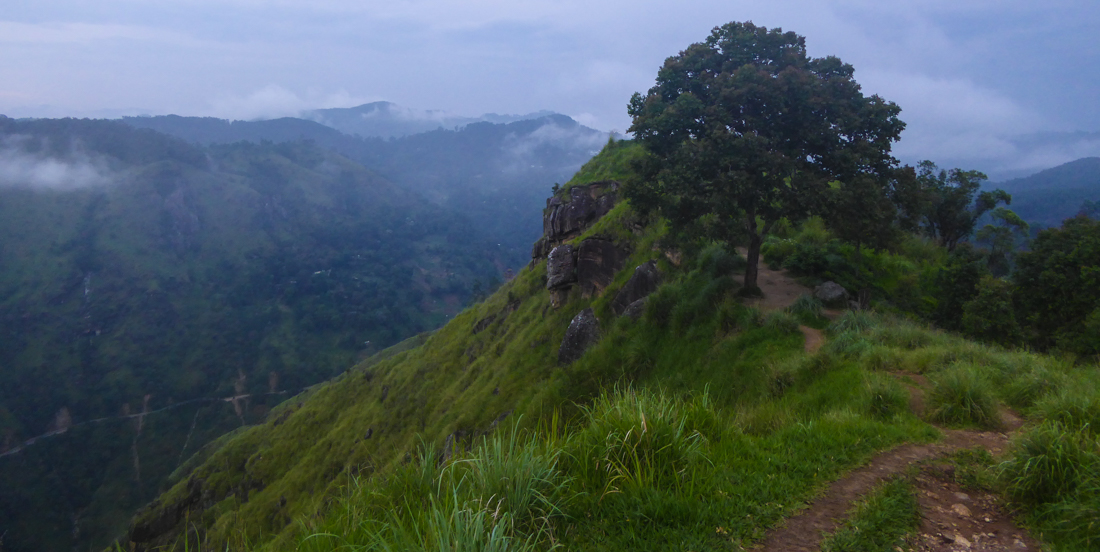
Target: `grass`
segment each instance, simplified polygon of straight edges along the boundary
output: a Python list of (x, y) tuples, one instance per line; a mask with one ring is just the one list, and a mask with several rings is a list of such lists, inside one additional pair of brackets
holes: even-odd
[(1001, 425), (1001, 419), (998, 411), (999, 405), (995, 397), (990, 383), (977, 374), (974, 367), (965, 365), (957, 365), (936, 375), (928, 398), (929, 416), (934, 421), (951, 426), (972, 426), (984, 429), (998, 429)]
[(900, 549), (906, 545), (907, 537), (914, 534), (920, 522), (919, 506), (911, 483), (904, 478), (896, 478), (880, 485), (856, 505), (843, 526), (823, 540), (821, 547), (822, 552), (879, 552), (885, 550)]
[[(813, 316), (815, 306), (807, 300), (794, 312), (765, 313), (743, 306), (729, 273), (737, 258), (713, 247), (679, 269), (660, 261), (664, 283), (650, 298), (640, 319), (614, 318), (607, 303), (630, 274), (620, 273), (602, 295), (588, 299), (572, 293), (558, 310), (549, 308), (542, 265), (524, 272), (417, 346), (377, 360), (276, 410), (267, 426), (247, 431), (215, 453), (195, 473), (217, 504), (202, 514), (208, 543), (216, 545), (241, 531), (257, 549), (384, 550), (435, 547), (524, 550), (559, 547), (571, 550), (669, 549), (719, 550), (751, 545), (836, 478), (900, 442), (933, 442), (940, 433), (911, 413), (897, 373), (924, 374), (936, 385), (929, 402), (946, 413), (939, 420), (990, 427), (999, 402), (1028, 405), (1027, 415), (1059, 420), (1055, 432), (1085, 451), (1095, 395), (1081, 382), (1094, 381), (1097, 371), (1040, 355), (975, 344), (902, 318), (862, 311), (848, 313), (829, 326), (827, 344), (815, 354), (805, 354), (798, 316)], [(1078, 532), (1093, 499), (1086, 474), (1093, 457), (1083, 453), (1065, 457), (1076, 486), (1053, 499), (1046, 493), (1029, 499), (1044, 516), (1033, 521), (1055, 536), (1060, 522)], [(836, 542), (896, 542), (904, 525), (894, 516), (872, 521), (876, 511), (899, 512), (902, 494), (894, 488), (852, 518), (862, 520)], [(602, 339), (573, 365), (557, 366), (556, 349), (573, 314), (591, 306), (600, 320)], [(654, 234), (638, 237), (628, 268), (657, 256)], [(242, 480), (266, 484), (241, 501)], [(1019, 489), (1027, 489), (1032, 472), (1019, 468)], [(454, 456), (440, 463), (442, 444), (453, 444)], [(496, 317), (475, 335), (471, 328), (490, 317)], [(1060, 395), (1072, 384), (1083, 396)]]

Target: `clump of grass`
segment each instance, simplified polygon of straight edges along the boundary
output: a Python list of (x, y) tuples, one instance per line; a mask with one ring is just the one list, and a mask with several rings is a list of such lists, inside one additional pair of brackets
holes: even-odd
[(1013, 443), (1013, 457), (1001, 465), (1001, 473), (1008, 496), (1018, 503), (1034, 506), (1057, 501), (1075, 492), (1088, 474), (1095, 474), (1100, 465), (1100, 453), (1097, 442), (1089, 433), (1081, 430), (1072, 430), (1059, 423), (1047, 421), (1020, 436)]
[(958, 365), (940, 373), (935, 377), (928, 401), (930, 409), (930, 418), (934, 421), (950, 425), (967, 426), (975, 426), (986, 429), (997, 429), (1001, 424), (997, 403), (991, 385), (979, 375), (977, 369), (970, 365)]
[(910, 482), (904, 479), (894, 479), (883, 484), (872, 492), (867, 499), (858, 504), (842, 527), (824, 539), (821, 546), (822, 552), (878, 552), (884, 550), (900, 549), (905, 545), (906, 537), (914, 532), (920, 523), (919, 505)]
[(797, 383), (798, 375), (805, 361), (796, 357), (795, 358), (784, 362), (770, 364), (767, 369), (767, 380), (769, 392), (773, 398), (777, 398), (781, 397)]
[(822, 350), (842, 358), (852, 359), (861, 357), (864, 353), (872, 347), (872, 343), (863, 335), (857, 331), (845, 331), (834, 334), (826, 343)]
[(867, 369), (875, 371), (891, 371), (899, 369), (903, 365), (906, 354), (892, 347), (877, 344), (867, 347), (861, 354), (859, 360), (860, 364)]
[(768, 328), (780, 331), (780, 332), (790, 334), (800, 332), (799, 328), (800, 324), (798, 319), (793, 315), (785, 311), (778, 310), (769, 312), (764, 319), (764, 326)]
[(1100, 435), (1100, 394), (1089, 385), (1080, 384), (1075, 386), (1069, 386), (1056, 393), (1049, 393), (1036, 402), (1034, 410), (1039, 418), (1059, 423), (1071, 430), (1079, 430), (1095, 435)]
[(848, 332), (857, 333), (865, 332), (875, 327), (878, 323), (874, 316), (866, 311), (858, 310), (849, 310), (839, 317), (828, 326), (825, 330), (831, 335), (836, 335)]
[(1008, 497), (1031, 512), (1029, 517), (1049, 542), (1068, 549), (1093, 550), (1100, 542), (1100, 475), (1100, 444), (1094, 434), (1083, 428), (1073, 429), (1055, 421), (1046, 421), (1015, 439), (1013, 445), (1013, 456), (1001, 465), (1001, 479)]
[(1040, 398), (1055, 393), (1065, 385), (1065, 375), (1044, 366), (1040, 366), (1010, 379), (1003, 388), (1002, 396), (1007, 403), (1016, 408), (1028, 408), (1034, 406)]
[(796, 316), (803, 317), (803, 316), (815, 319), (822, 316), (824, 309), (823, 303), (818, 299), (809, 294), (801, 294), (786, 310)]
[(869, 414), (879, 420), (888, 420), (908, 411), (909, 398), (908, 393), (894, 378), (877, 374), (870, 374), (865, 383), (865, 391), (867, 399), (866, 408)]
[(688, 418), (682, 414), (676, 402), (661, 394), (629, 389), (601, 395), (591, 406), (583, 408), (588, 427), (567, 445), (566, 452), (570, 469), (588, 488), (602, 488), (602, 494), (637, 491), (646, 487), (679, 488), (685, 483), (686, 470), (692, 463), (705, 460), (705, 438), (687, 424)]

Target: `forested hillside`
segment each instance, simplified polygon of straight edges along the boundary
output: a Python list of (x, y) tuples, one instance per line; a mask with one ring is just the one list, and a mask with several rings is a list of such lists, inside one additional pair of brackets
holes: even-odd
[(995, 184), (1013, 195), (1014, 209), (1024, 220), (1047, 227), (1057, 227), (1066, 219), (1077, 215), (1086, 204), (1100, 202), (1100, 158), (1093, 157), (1080, 159), (1028, 176)]
[(232, 429), (264, 420), (269, 408), (306, 387), (341, 373), (360, 359), (415, 334), (437, 327), (464, 306), (475, 283), (502, 278), (500, 257), (478, 227), (338, 155), (306, 143), (246, 143), (200, 147), (169, 136), (115, 122), (64, 119), (24, 121), (0, 118), (0, 451), (0, 532), (5, 550), (56, 550), (102, 546), (118, 535), (135, 508), (157, 494), (171, 472), (211, 440)]
[(539, 222), (529, 215), (542, 207), (547, 193), (555, 183), (564, 182), (607, 141), (607, 134), (582, 126), (565, 115), (550, 115), (507, 123), (471, 122), (460, 128), (443, 128), (392, 139), (352, 136), (314, 122), (292, 118), (250, 122), (175, 116), (126, 118), (124, 122), (137, 127), (155, 129), (199, 144), (220, 144), (240, 141), (279, 142), (307, 140), (359, 162), (392, 182), (421, 194), (436, 204), (458, 211), (477, 223), (490, 239), (498, 244), (501, 257), (510, 268), (517, 268), (527, 261), (530, 245), (540, 234)]

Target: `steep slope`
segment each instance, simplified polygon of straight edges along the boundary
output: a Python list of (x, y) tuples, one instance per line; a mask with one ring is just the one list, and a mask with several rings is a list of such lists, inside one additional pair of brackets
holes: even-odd
[(478, 224), (499, 247), (499, 251), (508, 266), (517, 268), (527, 261), (528, 246), (539, 236), (538, 219), (529, 215), (542, 207), (547, 193), (554, 183), (566, 182), (607, 140), (607, 134), (583, 126), (565, 116), (551, 114), (537, 118), (506, 123), (471, 122), (457, 129), (447, 127), (394, 139), (366, 138), (343, 134), (317, 123), (291, 118), (251, 122), (174, 116), (125, 118), (125, 123), (141, 128), (150, 128), (202, 144), (264, 141), (281, 142), (307, 140), (357, 161), (398, 185), (413, 190), (440, 205), (463, 213)]
[(0, 346), (0, 530), (7, 550), (54, 550), (103, 545), (118, 534), (135, 508), (157, 494), (169, 474), (205, 443), (227, 431), (264, 419), (268, 408), (308, 385), (331, 378), (372, 352), (442, 323), (462, 307), (474, 282), (497, 277), (496, 257), (470, 223), (392, 184), (343, 157), (303, 144), (196, 147), (167, 136), (109, 121), (0, 119)]

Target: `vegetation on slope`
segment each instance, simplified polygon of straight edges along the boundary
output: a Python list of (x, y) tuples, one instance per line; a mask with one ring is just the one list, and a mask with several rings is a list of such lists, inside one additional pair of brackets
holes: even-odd
[(497, 274), (492, 251), (469, 223), (389, 183), (349, 160), (305, 144), (231, 145), (201, 149), (163, 135), (108, 121), (0, 119), (4, 158), (27, 167), (50, 167), (69, 176), (49, 181), (50, 171), (28, 169), (24, 180), (8, 176), (0, 185), (0, 468), (0, 529), (8, 549), (65, 549), (106, 544), (121, 532), (134, 511), (160, 492), (163, 480), (206, 442), (231, 429), (263, 419), (271, 406), (306, 386), (331, 378), (373, 351), (439, 325), (461, 308), (474, 282)]

